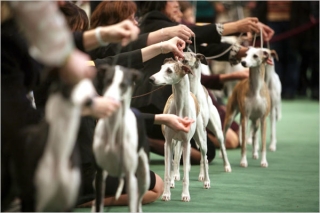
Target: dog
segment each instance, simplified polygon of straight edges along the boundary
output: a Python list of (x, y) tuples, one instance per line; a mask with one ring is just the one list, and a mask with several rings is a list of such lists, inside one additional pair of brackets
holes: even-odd
[(103, 211), (103, 202), (105, 187), (105, 180), (108, 175), (119, 178), (120, 182), (115, 196), (117, 200), (121, 194), (123, 187), (125, 177), (127, 182), (127, 190), (129, 197), (129, 208), (131, 212), (142, 212), (142, 199), (150, 184), (148, 156), (138, 140), (138, 132), (135, 115), (130, 109), (131, 100), (134, 83), (139, 77), (140, 73), (134, 70), (128, 69), (119, 65), (112, 67), (105, 65), (98, 68), (98, 78), (100, 85), (97, 90), (102, 92), (104, 97), (109, 97), (121, 102), (121, 107), (115, 113), (108, 117), (99, 120), (94, 133), (93, 150), (96, 162), (99, 168), (97, 172), (95, 180), (96, 198), (92, 211)]
[[(276, 51), (274, 50), (265, 49), (265, 51), (268, 51), (270, 56), (271, 56), (270, 59), (272, 63), (267, 63), (266, 66), (265, 80), (268, 87), (271, 100), (270, 120), (271, 134), (271, 139), (269, 147), (270, 152), (271, 151), (276, 151), (276, 145), (277, 141), (276, 134), (276, 122), (280, 120), (281, 118), (281, 92), (282, 88), (280, 79), (278, 75), (275, 71), (274, 63), (274, 59), (278, 60), (278, 57)], [(249, 135), (247, 139), (247, 144), (252, 144), (252, 129), (251, 127)], [(259, 143), (256, 144), (256, 149), (258, 149), (258, 147)]]
[(19, 191), (19, 196), (21, 200), (21, 210), (29, 212), (34, 211), (53, 211), (71, 211), (75, 205), (77, 201), (81, 178), (80, 173), (80, 157), (75, 145), (79, 127), (81, 114), (83, 107), (91, 107), (92, 98), (97, 94), (90, 80), (84, 79), (74, 86), (68, 86), (61, 83), (55, 84), (55, 90), (50, 94), (46, 104), (45, 119), (39, 124), (28, 127), (23, 131), (24, 143), (21, 143), (21, 151), (15, 171), (15, 177)]
[[(228, 99), (226, 115), (224, 122), (224, 136), (226, 135), (226, 131), (230, 126), (236, 115), (240, 112), (241, 127), (242, 135), (242, 141), (245, 141), (247, 124), (251, 120), (254, 130), (253, 135), (255, 136), (260, 124), (261, 126), (261, 137), (262, 145), (261, 154), (262, 152), (261, 163), (261, 167), (268, 167), (268, 163), (266, 157), (266, 117), (269, 115), (271, 106), (271, 101), (267, 84), (265, 82), (265, 67), (266, 62), (269, 57), (269, 52), (261, 48), (249, 47), (245, 57), (241, 61), (242, 66), (249, 68), (249, 78), (241, 81), (235, 87), (230, 98)], [(246, 143), (242, 143), (241, 150), (241, 157), (240, 166), (244, 167), (248, 166), (246, 154)], [(256, 144), (254, 136), (253, 158), (258, 159), (258, 153), (255, 148)]]
[[(277, 141), (276, 132), (276, 122), (280, 120), (282, 116), (281, 107), (281, 93), (282, 87), (280, 79), (278, 75), (275, 71), (274, 60), (275, 58), (278, 62), (278, 56), (275, 50), (270, 50), (270, 54), (272, 62), (272, 64), (267, 63), (266, 65), (266, 69), (265, 80), (268, 87), (271, 100), (270, 122), (271, 132), (271, 141), (269, 146), (269, 150), (272, 151), (276, 151), (276, 145)], [(265, 50), (268, 51), (268, 49)]]
[[(167, 101), (163, 113), (166, 114), (174, 114), (180, 117), (189, 117), (197, 122), (197, 119), (199, 111), (197, 100), (195, 96), (190, 91), (190, 85), (188, 75), (192, 70), (180, 61), (176, 61), (170, 58), (164, 60), (164, 63), (161, 67), (160, 71), (156, 73), (149, 78), (149, 82), (156, 86), (165, 85), (172, 85), (172, 94)], [(167, 201), (171, 200), (170, 186), (172, 178), (170, 173), (172, 165), (171, 164), (173, 156), (174, 147), (177, 143), (181, 143), (182, 146), (184, 179), (183, 187), (181, 196), (181, 200), (185, 202), (190, 202), (189, 183), (190, 155), (190, 141), (196, 130), (196, 123), (191, 124), (189, 133), (181, 132), (177, 132), (166, 126), (162, 125), (162, 132), (165, 138), (165, 144), (164, 148), (165, 154), (165, 166), (164, 191), (162, 195), (162, 200)]]
[[(221, 147), (221, 153), (223, 158), (224, 164), (224, 168), (226, 172), (231, 172), (231, 167), (227, 156), (219, 114), (217, 110), (213, 104), (211, 99), (206, 88), (201, 85), (201, 74), (203, 70), (209, 69), (207, 65), (201, 62), (205, 62), (205, 56), (201, 54), (196, 54), (192, 52), (184, 52), (184, 59), (182, 63), (189, 66), (193, 70), (193, 75), (189, 74), (190, 88), (191, 92), (195, 95), (198, 101), (200, 108), (200, 113), (201, 117), (197, 121), (197, 127), (195, 135), (193, 138), (197, 141), (204, 141), (204, 144), (201, 144), (206, 150), (200, 149), (206, 152), (207, 148), (206, 141), (207, 140), (206, 133), (206, 128), (208, 128), (212, 133), (216, 135), (220, 143)], [(201, 159), (200, 173), (198, 179), (201, 181), (205, 180), (208, 164), (206, 159)], [(174, 155), (174, 180), (180, 180), (179, 167), (180, 157), (178, 158), (179, 155)], [(176, 147), (175, 152), (179, 154), (179, 143)], [(201, 156), (205, 156), (203, 153)], [(196, 143), (200, 144), (200, 142)]]

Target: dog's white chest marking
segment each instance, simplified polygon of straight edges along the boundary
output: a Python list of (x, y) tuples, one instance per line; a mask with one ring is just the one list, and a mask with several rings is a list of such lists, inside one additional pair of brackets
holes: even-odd
[(95, 95), (95, 89), (89, 80), (83, 80), (73, 89), (70, 100), (64, 99), (60, 93), (50, 95), (49, 99), (46, 105), (46, 119), (49, 124), (49, 132), (48, 141), (43, 155), (38, 164), (35, 175), (36, 199), (36, 211), (63, 211), (72, 207), (77, 199), (80, 182), (80, 174), (79, 167), (72, 167), (70, 160), (71, 154), (74, 148), (80, 120), (81, 108), (85, 101)]

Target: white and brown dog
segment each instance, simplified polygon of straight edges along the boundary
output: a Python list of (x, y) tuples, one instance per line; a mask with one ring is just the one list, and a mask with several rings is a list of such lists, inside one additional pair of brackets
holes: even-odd
[(112, 98), (121, 102), (121, 107), (109, 117), (99, 120), (96, 127), (94, 135), (93, 150), (97, 165), (100, 167), (97, 172), (95, 181), (96, 199), (92, 210), (99, 211), (103, 211), (103, 203), (105, 187), (105, 180), (108, 175), (119, 178), (119, 186), (116, 195), (116, 200), (120, 195), (123, 188), (125, 177), (127, 184), (127, 192), (129, 196), (129, 208), (131, 212), (142, 212), (142, 199), (150, 184), (148, 157), (143, 147), (142, 141), (138, 141), (138, 133), (136, 117), (130, 108), (132, 90), (135, 80), (140, 76), (139, 72), (119, 66), (110, 67), (106, 65), (98, 68), (98, 72), (100, 84), (103, 88), (102, 92), (104, 97)]
[[(176, 61), (170, 58), (165, 60), (159, 72), (156, 73), (149, 78), (149, 82), (155, 85), (172, 85), (173, 94), (169, 97), (165, 106), (164, 114), (174, 114), (180, 117), (188, 117), (197, 121), (198, 113), (198, 104), (195, 96), (190, 91), (190, 85), (188, 75), (192, 70), (180, 61)], [(183, 181), (183, 188), (181, 197), (181, 201), (190, 202), (189, 183), (190, 150), (190, 139), (194, 136), (196, 129), (196, 123), (192, 123), (188, 133), (182, 132), (177, 132), (166, 126), (162, 125), (162, 129), (165, 139), (165, 145), (164, 149), (165, 153), (165, 169), (164, 188), (164, 192), (162, 196), (162, 200), (167, 201), (171, 199), (170, 184), (172, 184), (171, 169), (171, 163), (173, 158), (174, 148), (177, 143), (181, 143), (182, 147), (184, 176)]]
[[(258, 154), (256, 147), (255, 137), (260, 123), (261, 127), (261, 138), (262, 144), (261, 155), (262, 153), (261, 162), (261, 167), (268, 167), (268, 163), (266, 157), (266, 117), (270, 114), (271, 102), (269, 92), (267, 85), (265, 82), (265, 74), (266, 62), (269, 57), (269, 52), (261, 48), (256, 48), (250, 47), (247, 52), (245, 57), (242, 59), (241, 64), (245, 67), (249, 67), (249, 78), (242, 81), (237, 84), (234, 89), (231, 96), (228, 101), (226, 115), (224, 123), (224, 136), (226, 131), (230, 126), (236, 115), (240, 112), (241, 127), (242, 135), (242, 141), (246, 141), (246, 130), (249, 120), (251, 120), (254, 130), (253, 135), (254, 139), (253, 146), (253, 158), (258, 159)], [(246, 143), (242, 143), (240, 166), (244, 167), (248, 166), (246, 154)]]

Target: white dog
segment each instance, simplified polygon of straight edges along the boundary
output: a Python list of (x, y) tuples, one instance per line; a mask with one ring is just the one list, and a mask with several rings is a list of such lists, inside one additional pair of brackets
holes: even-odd
[(102, 74), (100, 77), (101, 84), (104, 88), (103, 96), (115, 99), (121, 102), (121, 108), (109, 117), (99, 120), (95, 130), (93, 146), (93, 150), (97, 165), (101, 168), (97, 172), (95, 181), (96, 193), (96, 198), (95, 205), (92, 210), (103, 211), (103, 202), (105, 187), (105, 180), (108, 175), (119, 178), (120, 182), (116, 195), (116, 199), (119, 197), (123, 188), (124, 178), (126, 178), (127, 184), (127, 192), (129, 196), (129, 207), (131, 212), (142, 212), (142, 199), (150, 184), (148, 157), (138, 139), (138, 132), (135, 114), (130, 110), (133, 82), (138, 78), (139, 74), (137, 71), (128, 69), (120, 66), (111, 67), (107, 66), (103, 66), (98, 69), (98, 73)]
[[(180, 117), (188, 117), (197, 121), (197, 101), (194, 95), (190, 91), (190, 86), (189, 79), (187, 74), (192, 73), (192, 71), (188, 66), (184, 65), (179, 61), (175, 61), (172, 59), (166, 59), (159, 72), (156, 73), (149, 78), (150, 83), (157, 85), (172, 85), (173, 94), (168, 99), (164, 111), (165, 114), (174, 114)], [(190, 202), (189, 183), (190, 145), (190, 141), (194, 134), (196, 129), (196, 123), (192, 123), (188, 133), (182, 132), (177, 132), (166, 126), (162, 125), (162, 128), (165, 139), (165, 169), (164, 188), (164, 192), (162, 196), (162, 200), (167, 201), (171, 199), (170, 187), (171, 181), (171, 164), (173, 156), (173, 150), (176, 143), (181, 143), (182, 146), (184, 178), (183, 191), (182, 190), (181, 201)]]
[(50, 95), (46, 105), (46, 118), (49, 128), (47, 142), (42, 155), (36, 168), (34, 177), (35, 191), (36, 211), (63, 211), (70, 210), (74, 207), (78, 194), (81, 178), (79, 165), (73, 159), (74, 150), (82, 109), (89, 99), (89, 101), (97, 94), (90, 80), (86, 79), (78, 83), (71, 91), (69, 99), (63, 96), (61, 92), (56, 92)]

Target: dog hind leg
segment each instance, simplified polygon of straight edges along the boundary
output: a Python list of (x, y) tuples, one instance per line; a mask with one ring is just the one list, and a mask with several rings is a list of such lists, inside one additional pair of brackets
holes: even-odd
[(162, 200), (165, 201), (169, 201), (171, 198), (170, 185), (171, 181), (171, 177), (170, 173), (171, 171), (172, 153), (172, 149), (171, 145), (172, 141), (172, 138), (168, 139), (166, 139), (164, 147), (165, 155), (165, 163), (164, 180), (164, 191), (162, 195)]
[(107, 172), (98, 167), (97, 170), (95, 180), (94, 186), (95, 184), (95, 190), (96, 198), (94, 202), (93, 201), (92, 212), (103, 212), (104, 206), (105, 187), (105, 181), (107, 176)]
[(266, 125), (267, 127), (266, 122), (266, 117), (264, 117), (266, 116), (262, 117), (260, 123), (261, 121), (261, 139), (262, 143), (261, 156), (261, 167), (268, 167), (268, 163), (266, 157)]
[(270, 119), (271, 135), (271, 140), (269, 148), (270, 151), (276, 151), (276, 122), (276, 108), (274, 107), (273, 106), (270, 112)]

